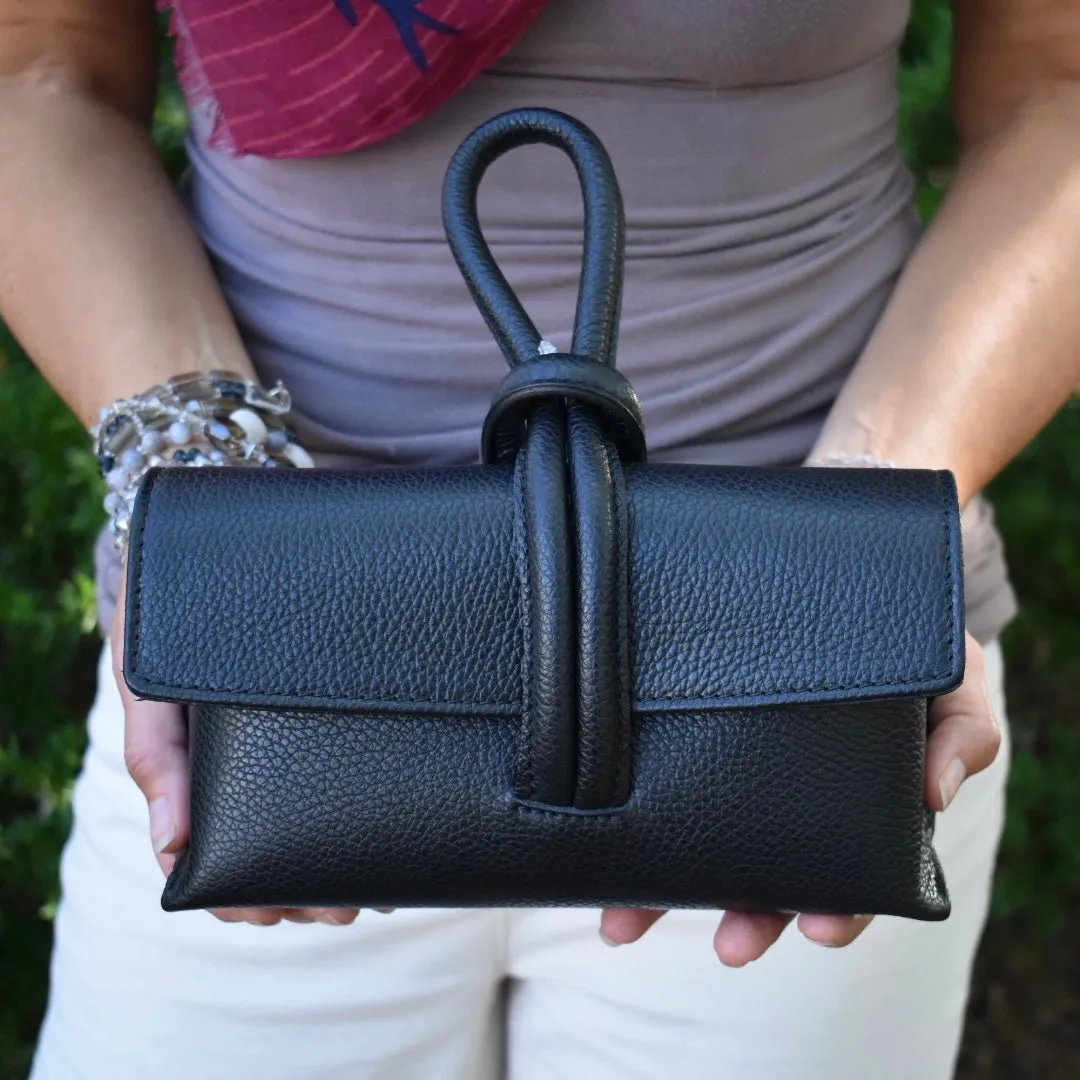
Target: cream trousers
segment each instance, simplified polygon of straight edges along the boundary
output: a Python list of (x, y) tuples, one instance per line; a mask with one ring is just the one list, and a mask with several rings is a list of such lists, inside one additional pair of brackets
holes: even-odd
[[(162, 879), (150, 849), (145, 803), (123, 767), (121, 702), (103, 657), (99, 693), (89, 719), (91, 743), (75, 795), (75, 826), (62, 863), (63, 899), (57, 918), (51, 999), (31, 1080), (732, 1080), (947, 1080), (952, 1074), (963, 1019), (972, 959), (985, 918), (992, 871), (1002, 824), (1008, 745), (990, 769), (968, 782), (938, 825), (937, 843), (953, 898), (953, 915), (940, 925), (879, 918), (853, 947), (833, 950), (807, 943), (791, 928), (763, 959), (740, 971), (721, 967), (710, 948), (716, 913), (670, 913), (637, 944), (609, 949), (597, 937), (598, 912), (575, 910), (403, 910), (389, 916), (364, 912), (353, 926), (222, 924), (203, 912), (165, 914), (158, 908)], [(1004, 726), (1001, 653), (996, 644), (986, 650), (991, 696)]]

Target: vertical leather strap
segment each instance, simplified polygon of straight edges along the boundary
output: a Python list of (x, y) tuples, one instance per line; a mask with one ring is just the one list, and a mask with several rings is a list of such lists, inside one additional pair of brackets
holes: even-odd
[(539, 407), (530, 418), (529, 437), (517, 463), (516, 485), (520, 500), (518, 519), (522, 535), (519, 542), (526, 637), (524, 687), (524, 750), (518, 785), (519, 796), (530, 801), (553, 806), (571, 805), (574, 795), (577, 748), (577, 695), (575, 659), (576, 632), (575, 623), (573, 556), (566, 505), (568, 496), (564, 452), (566, 421), (563, 409), (549, 403)]
[[(472, 295), (512, 370), (485, 424), (485, 460), (507, 460), (517, 455), (521, 570), (526, 649), (524, 750), (517, 796), (552, 809), (587, 812), (617, 808), (628, 798), (632, 739), (629, 700), (628, 524), (623, 503), (619, 452), (643, 461), (645, 444), (640, 405), (632, 389), (613, 369), (622, 288), (624, 219), (621, 197), (610, 160), (596, 136), (576, 120), (548, 110), (526, 109), (498, 116), (472, 133), (453, 157), (444, 186), (443, 209), (448, 240)], [(585, 232), (582, 269), (571, 355), (551, 357), (541, 354), (541, 337), (494, 260), (477, 219), (477, 189), (485, 170), (497, 157), (520, 145), (540, 142), (563, 149), (576, 166), (585, 202)]]
[(585, 406), (573, 405), (569, 407), (568, 442), (576, 574), (577, 650), (577, 773), (573, 806), (588, 810), (621, 806), (628, 796), (629, 774), (630, 720), (628, 683), (629, 669), (626, 608), (628, 574), (625, 562), (628, 540), (617, 457), (605, 441), (595, 416)]

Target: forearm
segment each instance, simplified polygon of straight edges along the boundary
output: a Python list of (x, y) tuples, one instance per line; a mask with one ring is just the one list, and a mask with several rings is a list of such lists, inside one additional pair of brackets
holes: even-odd
[(1080, 301), (1077, 296), (1076, 268), (1080, 263), (1080, 89), (1063, 90), (1020, 108), (1003, 128), (964, 155), (956, 180), (939, 214), (910, 261), (877, 328), (830, 415), (811, 460), (820, 460), (832, 454), (867, 454), (912, 467), (949, 468), (956, 473), (963, 502), (983, 488), (1048, 421), (1080, 381)]
[(251, 365), (205, 254), (155, 154), (149, 135), (137, 121), (81, 88), (22, 77), (0, 78), (0, 177), (0, 313), (50, 382), (86, 424), (93, 423), (101, 406), (183, 371), (222, 368), (248, 374)]

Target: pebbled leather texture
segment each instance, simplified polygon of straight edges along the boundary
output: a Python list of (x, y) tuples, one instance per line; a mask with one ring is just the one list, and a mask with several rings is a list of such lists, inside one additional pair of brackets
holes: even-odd
[[(167, 700), (303, 709), (521, 717), (527, 662), (522, 558), (515, 536), (521, 478), (509, 465), (354, 473), (324, 471), (152, 470), (136, 503), (129, 563), (125, 676), (134, 693)], [(959, 534), (954, 484), (950, 474), (904, 470), (723, 468), (669, 465), (624, 467), (628, 538), (630, 691), (635, 711), (677, 711), (907, 696), (927, 697), (956, 688), (964, 672)]]
[(514, 471), (507, 467), (359, 474), (168, 470), (152, 473), (138, 504), (130, 565), (125, 675), (138, 695), (203, 704), (192, 710), (193, 835), (164, 895), (168, 908), (277, 903), (422, 904), (629, 903), (716, 907), (735, 905), (944, 917), (949, 908), (922, 804), (926, 698), (955, 686), (962, 675), (958, 531), (948, 474), (876, 470), (771, 470), (629, 465), (626, 470), (632, 723), (627, 800), (613, 812), (577, 815), (527, 807), (518, 786), (530, 751), (522, 691), (527, 670)]
[[(447, 235), (468, 286), (512, 368), (486, 425), (482, 467), (359, 473), (153, 469), (143, 484), (132, 519), (123, 674), (134, 693), (189, 706), (193, 832), (162, 897), (166, 909), (239, 905), (429, 905), (608, 904), (876, 913), (940, 920), (950, 909), (922, 796), (928, 699), (959, 684), (964, 668), (959, 515), (953, 477), (928, 471), (705, 468), (645, 465), (643, 422), (635, 392), (614, 370), (622, 276), (623, 208), (609, 159), (594, 135), (569, 116), (525, 109), (483, 124), (453, 157), (443, 193)], [(494, 158), (530, 140), (556, 144), (575, 161), (586, 206), (582, 278), (571, 354), (541, 357), (539, 334), (494, 262), (476, 219), (476, 186)]]
[(164, 904), (169, 909), (246, 904), (399, 906), (569, 904), (876, 912), (927, 919), (944, 917), (949, 908), (921, 803), (924, 703), (903, 700), (641, 716), (636, 721), (634, 793), (623, 811), (611, 814), (563, 814), (521, 805), (513, 795), (522, 728), (507, 718), (328, 714), (199, 707), (193, 729), (192, 841), (165, 887)]

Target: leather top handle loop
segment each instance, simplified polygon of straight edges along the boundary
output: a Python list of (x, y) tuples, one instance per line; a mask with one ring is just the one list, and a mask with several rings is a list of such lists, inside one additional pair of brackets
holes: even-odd
[[(541, 108), (504, 113), (475, 130), (453, 157), (443, 188), (443, 217), (449, 243), (474, 300), (510, 365), (510, 372), (492, 403), (482, 435), (485, 462), (515, 462), (522, 611), (526, 612), (523, 647), (527, 657), (523, 695), (524, 734), (515, 798), (551, 812), (618, 811), (628, 798), (632, 756), (628, 584), (629, 529), (620, 460), (645, 460), (645, 435), (640, 403), (630, 383), (614, 369), (623, 273), (624, 224), (621, 197), (610, 159), (595, 134), (570, 117)], [(549, 144), (568, 154), (576, 168), (584, 198), (584, 249), (571, 352), (551, 352), (494, 260), (476, 214), (478, 186), (486, 170), (501, 154), (531, 142)]]
[(555, 147), (566, 153), (576, 167), (585, 203), (585, 231), (581, 281), (579, 289), (572, 352), (603, 364), (613, 362), (622, 294), (624, 218), (621, 195), (610, 158), (597, 137), (581, 123), (552, 109), (530, 108), (501, 113), (475, 130), (454, 154), (445, 177), (443, 192), (443, 219), (449, 245), (475, 301), (512, 368), (538, 355), (542, 338), (495, 261), (479, 225), (476, 194), (487, 168), (498, 158), (520, 146), (539, 143)]
[[(583, 258), (570, 357), (613, 368), (621, 305), (624, 253), (624, 215), (621, 195), (610, 159), (599, 139), (585, 125), (557, 111), (532, 107), (504, 113), (483, 124), (466, 139), (451, 161), (443, 186), (443, 219), (449, 245), (476, 304), (512, 369), (528, 369), (550, 351), (496, 262), (477, 219), (477, 191), (487, 169), (497, 158), (519, 146), (540, 143), (560, 149), (572, 160), (578, 175), (585, 204)], [(596, 410), (624, 460), (645, 460), (645, 438), (641, 408), (633, 389), (623, 379), (590, 379), (586, 373), (571, 381), (574, 392), (559, 394), (559, 380), (551, 380), (550, 364), (532, 367), (536, 382), (523, 370), (506, 384), (497, 397), (484, 434), (483, 456), (486, 461), (507, 460), (521, 447), (527, 420), (526, 402), (555, 397), (584, 399)]]

